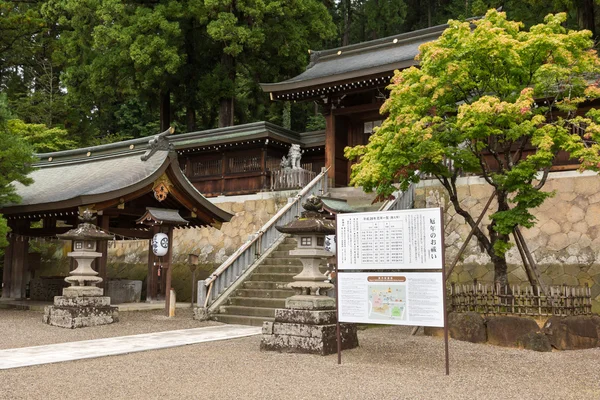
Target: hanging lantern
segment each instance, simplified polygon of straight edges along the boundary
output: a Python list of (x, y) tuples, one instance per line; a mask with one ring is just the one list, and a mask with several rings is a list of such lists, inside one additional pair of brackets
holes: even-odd
[(169, 245), (169, 240), (167, 235), (163, 233), (158, 233), (153, 236), (152, 243), (152, 250), (155, 255), (161, 257), (166, 255), (168, 251)]

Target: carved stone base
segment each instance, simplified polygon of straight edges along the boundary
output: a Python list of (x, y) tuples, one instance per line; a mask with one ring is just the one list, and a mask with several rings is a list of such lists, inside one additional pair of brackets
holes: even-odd
[(54, 305), (45, 307), (42, 321), (49, 325), (72, 329), (77, 328), (110, 324), (119, 320), (118, 315), (118, 308), (110, 305), (110, 298), (102, 296), (87, 296), (83, 297), (61, 296), (55, 296)]
[[(301, 353), (327, 355), (337, 353), (336, 324), (335, 310), (322, 310), (318, 311), (306, 310), (276, 309), (275, 322), (264, 322), (263, 327), (263, 334), (260, 346), (261, 350), (294, 353)], [(341, 324), (341, 338), (343, 350), (354, 348), (358, 346), (357, 330), (355, 324)]]
[(327, 296), (296, 295), (286, 298), (285, 305), (286, 309), (307, 310), (330, 310), (335, 307), (335, 299)]

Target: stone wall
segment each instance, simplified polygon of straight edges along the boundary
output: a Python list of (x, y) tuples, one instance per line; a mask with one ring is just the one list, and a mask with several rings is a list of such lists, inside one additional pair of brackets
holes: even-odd
[[(551, 173), (543, 190), (556, 192), (554, 197), (549, 198), (539, 207), (532, 212), (538, 220), (532, 229), (522, 229), (522, 233), (542, 275), (543, 282), (548, 285), (583, 285), (587, 283), (592, 288), (593, 312), (600, 312), (600, 176), (594, 173), (580, 173), (572, 171)], [(457, 215), (448, 199), (447, 193), (437, 180), (421, 181), (416, 191), (416, 208), (441, 206), (445, 207), (446, 249), (447, 266), (453, 262), (470, 230), (463, 217)], [(487, 254), (481, 251), (475, 238), (472, 238), (450, 278), (452, 282), (472, 282), (474, 278), (482, 282), (493, 282), (494, 275), (493, 266)], [(492, 188), (482, 179), (477, 177), (459, 178), (457, 189), (462, 207), (468, 210), (476, 220), (492, 193)], [(529, 283), (517, 249), (514, 245), (507, 254), (510, 284)], [(490, 221), (486, 214), (481, 225), (486, 226)], [(494, 210), (497, 203), (493, 201), (490, 210)]]

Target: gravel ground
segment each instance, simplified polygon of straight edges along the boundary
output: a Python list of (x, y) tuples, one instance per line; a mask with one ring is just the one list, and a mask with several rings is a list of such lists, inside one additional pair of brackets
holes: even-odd
[[(116, 356), (0, 371), (0, 399), (262, 399), (469, 399), (600, 399), (600, 348), (590, 350), (541, 353), (450, 340), (450, 376), (444, 375), (443, 340), (419, 335), (410, 336), (408, 327), (378, 327), (359, 331), (360, 348), (342, 352), (342, 365), (337, 365), (337, 355), (324, 357), (259, 351), (260, 336)], [(153, 313), (130, 313), (124, 324), (115, 324), (111, 335), (87, 333), (101, 328), (89, 328), (78, 330), (81, 339), (144, 332), (151, 330), (171, 329), (171, 323), (179, 328), (197, 326), (198, 322), (188, 321), (180, 314), (181, 322), (165, 321)], [(32, 340), (44, 340), (50, 344), (50, 335), (35, 333), (46, 329), (37, 319), (0, 311), (0, 327), (2, 345), (12, 347), (10, 341), (21, 346), (25, 341), (13, 333), (19, 328)], [(51, 328), (54, 335), (72, 331)], [(13, 324), (5, 321), (11, 316), (16, 320)], [(11, 326), (9, 336), (4, 333), (7, 326)]]
[[(171, 330), (194, 328), (220, 324), (215, 322), (203, 322), (192, 320), (193, 314), (192, 309), (178, 308), (175, 317), (169, 318), (164, 315), (164, 310), (119, 312), (120, 319), (118, 323), (90, 328), (74, 329), (59, 328), (41, 323), (43, 312), (0, 309), (0, 349), (34, 346), (57, 343), (105, 338), (110, 337), (130, 335)], [(0, 392), (0, 400), (3, 396)]]

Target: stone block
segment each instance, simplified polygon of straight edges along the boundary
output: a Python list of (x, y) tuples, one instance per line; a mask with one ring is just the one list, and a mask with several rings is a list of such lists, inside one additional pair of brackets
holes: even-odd
[(319, 325), (297, 324), (274, 322), (272, 328), (272, 333), (276, 335), (285, 335), (307, 337), (325, 337), (336, 333), (336, 325), (332, 324), (324, 325)]
[(103, 296), (103, 289), (98, 287), (92, 286), (71, 286), (63, 289), (63, 296), (68, 297), (88, 297)]
[(130, 303), (136, 303), (141, 301), (142, 281), (140, 280), (116, 279), (112, 279), (107, 282), (106, 292), (106, 296), (109, 296), (113, 304)]
[(458, 313), (453, 312), (448, 315), (448, 327), (450, 336), (455, 339), (475, 343), (481, 343), (486, 342), (486, 327), (483, 319), (479, 314), (474, 312)]
[(205, 321), (209, 319), (209, 314), (207, 308), (203, 307), (195, 307), (193, 313), (194, 311), (194, 315), (193, 319), (196, 320), (201, 321)]
[(590, 226), (595, 226), (600, 224), (600, 203), (590, 205), (587, 209), (586, 212), (585, 220), (589, 227)]
[[(323, 333), (321, 337), (305, 336), (300, 336), (284, 334), (263, 335), (261, 339), (260, 349), (264, 351), (274, 351), (290, 353), (297, 353), (327, 355), (337, 353), (336, 325), (330, 325), (331, 328), (323, 328)], [(354, 348), (358, 346), (358, 342), (356, 325), (352, 324), (340, 324), (341, 348), (345, 350)], [(273, 324), (275, 329), (277, 324)]]
[(598, 346), (598, 329), (600, 325), (594, 317), (584, 316), (573, 316), (569, 317), (552, 317), (545, 322), (543, 330), (548, 337), (552, 346), (559, 350), (571, 350), (592, 348)]
[(334, 324), (336, 321), (336, 310), (319, 310), (315, 311), (305, 310), (279, 309), (275, 309), (275, 322), (311, 324), (315, 325)]
[(508, 316), (489, 316), (486, 321), (487, 339), (490, 344), (508, 347), (519, 347), (519, 340), (526, 335), (539, 332), (540, 330), (536, 322), (532, 319), (520, 317)]
[(550, 235), (555, 234), (561, 232), (561, 227), (558, 223), (553, 220), (550, 220), (544, 224), (540, 227), (540, 230), (544, 233), (542, 234)]
[(546, 335), (540, 332), (539, 332), (525, 334), (525, 335), (518, 339), (518, 346), (525, 349), (530, 350), (541, 352), (548, 352), (552, 351), (552, 347), (550, 341)]
[(94, 307), (69, 307), (47, 306), (42, 319), (44, 323), (54, 326), (72, 329), (77, 328), (103, 325), (110, 324), (119, 320), (117, 307), (110, 306)]
[(84, 297), (76, 297), (56, 296), (54, 299), (54, 306), (59, 307), (101, 307), (110, 306), (111, 302), (111, 298), (106, 296)]
[(423, 327), (423, 334), (427, 336), (438, 337), (444, 338), (444, 328), (436, 327)]
[(285, 300), (285, 307), (289, 309), (304, 310), (326, 310), (335, 308), (335, 299), (327, 296), (304, 296), (299, 295), (290, 297)]
[(263, 322), (262, 330), (262, 334), (265, 335), (272, 335), (274, 332), (274, 323), (269, 321), (264, 321), (266, 322)]

